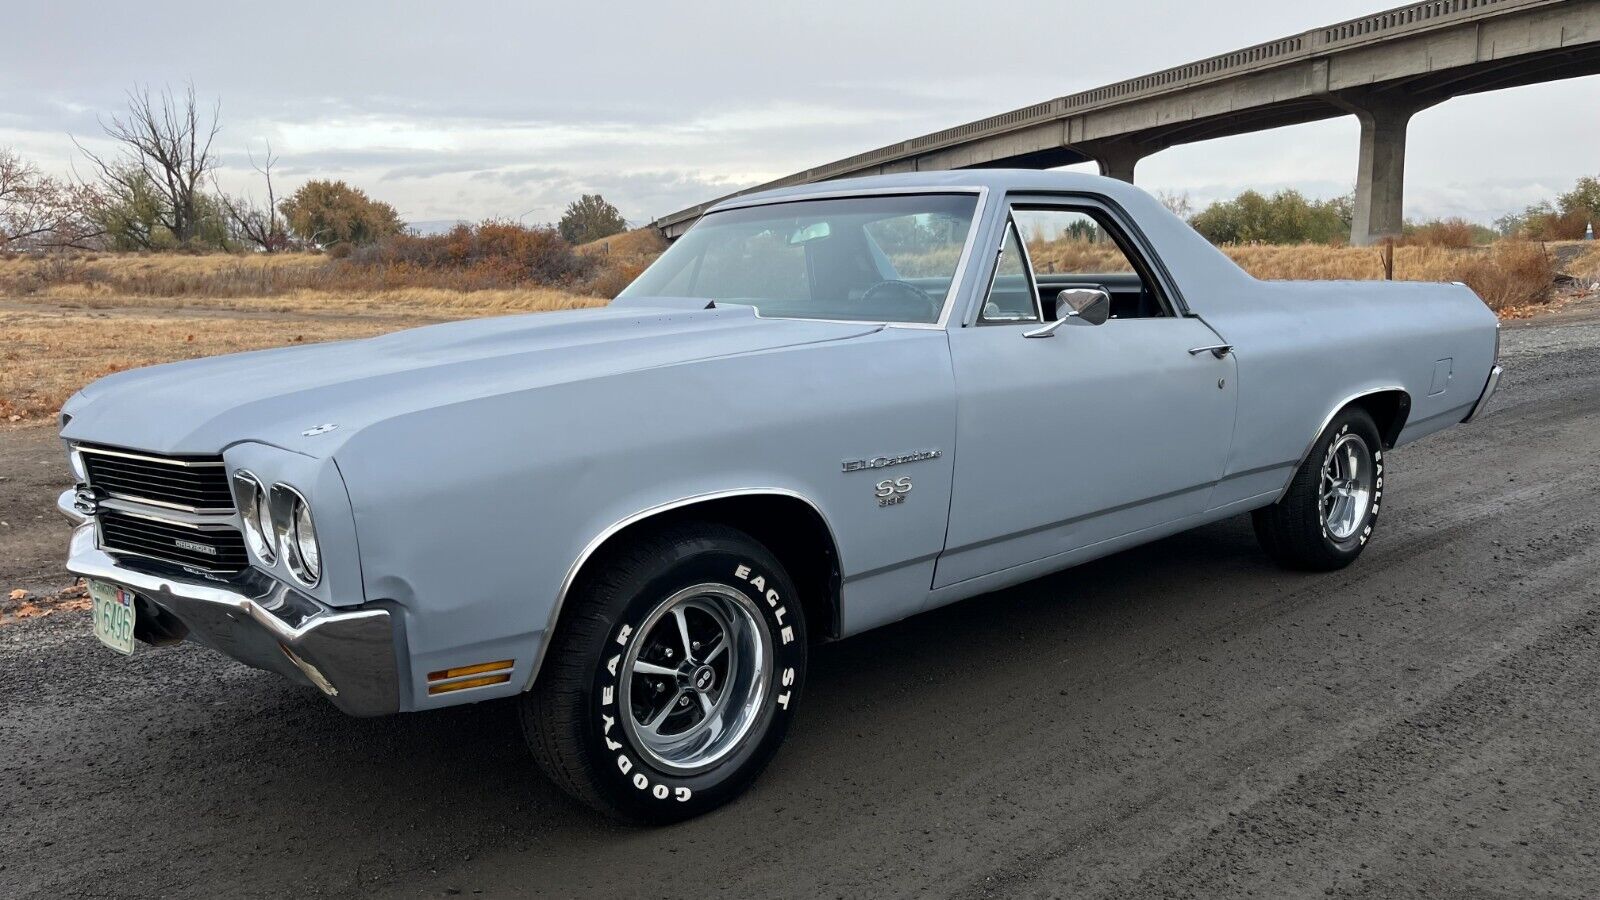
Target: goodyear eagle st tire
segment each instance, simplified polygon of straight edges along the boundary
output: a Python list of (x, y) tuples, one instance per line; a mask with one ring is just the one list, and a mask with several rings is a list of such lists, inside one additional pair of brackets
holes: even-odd
[(613, 817), (640, 824), (670, 823), (704, 813), (738, 796), (752, 783), (780, 746), (798, 702), (808, 660), (805, 625), (795, 585), (770, 551), (737, 529), (710, 523), (674, 525), (648, 533), (590, 561), (567, 603), (539, 678), (521, 703), (521, 720), (536, 761), (552, 780), (582, 801)]
[(1384, 495), (1385, 462), (1381, 438), (1372, 417), (1361, 408), (1348, 407), (1333, 418), (1295, 474), (1285, 495), (1277, 502), (1252, 514), (1257, 537), (1268, 554), (1285, 567), (1326, 572), (1347, 566), (1359, 556), (1373, 534)]

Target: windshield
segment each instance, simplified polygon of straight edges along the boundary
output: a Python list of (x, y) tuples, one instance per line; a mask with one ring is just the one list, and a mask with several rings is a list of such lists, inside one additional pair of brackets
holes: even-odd
[(974, 194), (921, 194), (840, 198), (780, 203), (708, 213), (618, 297), (686, 297), (756, 306), (762, 316), (916, 323), (937, 323), (950, 289), (972, 221), (977, 199)]

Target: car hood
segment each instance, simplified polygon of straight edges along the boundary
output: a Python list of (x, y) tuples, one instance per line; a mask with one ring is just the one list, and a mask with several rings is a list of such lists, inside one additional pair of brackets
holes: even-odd
[(670, 302), (655, 307), (635, 305), (469, 320), (419, 328), (362, 340), (296, 346), (173, 363), (115, 374), (95, 382), (67, 401), (65, 439), (170, 454), (215, 454), (241, 441), (257, 441), (313, 456), (328, 456), (365, 425), (417, 410), (582, 379), (816, 342), (845, 339), (878, 331), (881, 325), (758, 318), (752, 308), (688, 309)]

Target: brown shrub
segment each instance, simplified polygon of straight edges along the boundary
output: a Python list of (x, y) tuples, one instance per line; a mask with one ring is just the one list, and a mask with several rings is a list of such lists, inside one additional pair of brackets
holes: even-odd
[(1529, 216), (1522, 226), (1519, 236), (1525, 239), (1545, 241), (1568, 240), (1578, 240), (1583, 238), (1590, 219), (1588, 211), (1580, 209), (1562, 213), (1552, 211)]
[(1039, 272), (1066, 272), (1107, 273), (1131, 271), (1131, 265), (1125, 254), (1112, 241), (1094, 241), (1071, 235), (1064, 235), (1053, 240), (1034, 239), (1028, 242), (1028, 256)]
[[(1503, 240), (1487, 248), (1456, 249), (1433, 246), (1403, 246), (1395, 249), (1395, 276), (1397, 280), (1467, 283), (1492, 309), (1502, 312), (1547, 302), (1552, 298), (1557, 264), (1541, 244), (1524, 241)], [(1336, 248), (1319, 245), (1226, 247), (1223, 252), (1256, 278), (1292, 280), (1335, 279), (1372, 280), (1383, 278), (1382, 256), (1379, 248)]]
[(1591, 282), (1600, 281), (1600, 241), (1582, 243), (1573, 254), (1564, 268), (1566, 273), (1576, 278)]
[(1507, 311), (1548, 302), (1552, 299), (1557, 267), (1554, 259), (1541, 244), (1522, 241), (1501, 241), (1489, 251), (1456, 270), (1457, 277), (1450, 279), (1464, 282), (1476, 292), (1492, 310)]
[(641, 262), (618, 262), (601, 267), (585, 286), (586, 293), (607, 298), (614, 298), (643, 272), (648, 264)]
[(1476, 242), (1476, 233), (1473, 224), (1460, 217), (1426, 222), (1410, 230), (1403, 239), (1402, 244), (1409, 245), (1441, 247), (1463, 249), (1473, 247)]
[(347, 263), (352, 267), (369, 269), (387, 282), (395, 271), (412, 284), (421, 283), (464, 290), (511, 287), (523, 283), (559, 285), (576, 283), (593, 272), (597, 265), (591, 258), (577, 253), (554, 229), (546, 227), (526, 227), (510, 221), (490, 221), (472, 225), (461, 223), (442, 235), (397, 235), (356, 251)]

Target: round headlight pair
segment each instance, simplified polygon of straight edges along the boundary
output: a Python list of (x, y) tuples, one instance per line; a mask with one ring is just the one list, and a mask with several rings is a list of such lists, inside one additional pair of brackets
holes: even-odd
[[(309, 504), (297, 490), (282, 484), (275, 485), (270, 493), (251, 473), (241, 471), (235, 476), (239, 484), (240, 511), (247, 543), (251, 552), (266, 565), (273, 565), (281, 553), (292, 575), (308, 587), (316, 586), (320, 578), (320, 550)], [(274, 504), (280, 510), (274, 515)]]

